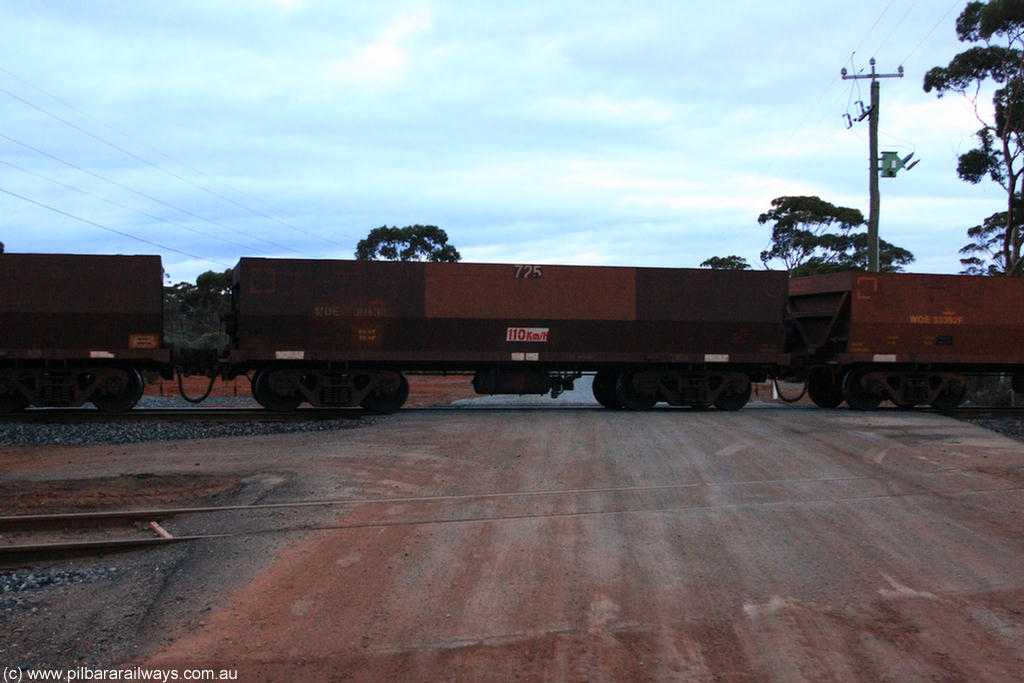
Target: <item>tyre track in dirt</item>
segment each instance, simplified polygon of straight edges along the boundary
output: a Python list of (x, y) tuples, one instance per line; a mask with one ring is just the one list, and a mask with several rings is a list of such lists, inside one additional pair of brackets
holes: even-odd
[[(1023, 464), (1018, 443), (939, 416), (915, 415), (890, 423), (868, 415), (796, 409), (750, 409), (734, 414), (657, 411), (643, 415), (592, 411), (465, 411), (395, 416), (374, 431), (340, 435), (321, 447), (353, 493), (382, 491), (400, 481), (403, 500), (362, 504), (312, 526), (333, 527), (293, 534), (266, 569), (230, 595), (194, 632), (156, 643), (146, 666), (207, 663), (237, 667), (250, 680), (587, 680), (854, 681), (948, 679), (1015, 682), (1024, 664), (1024, 548), (1015, 533), (1024, 512), (1024, 494), (1010, 473)], [(370, 466), (362, 458), (387, 453), (388, 465)]]

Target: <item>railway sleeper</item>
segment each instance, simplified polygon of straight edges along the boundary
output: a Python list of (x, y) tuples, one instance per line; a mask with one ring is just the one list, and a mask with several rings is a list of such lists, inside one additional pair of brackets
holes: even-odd
[(42, 407), (77, 407), (91, 401), (98, 409), (109, 412), (119, 412), (131, 409), (140, 399), (144, 390), (144, 382), (139, 372), (133, 368), (105, 367), (93, 366), (52, 368), (38, 367), (0, 369), (0, 412), (9, 412), (21, 409), (30, 405)]

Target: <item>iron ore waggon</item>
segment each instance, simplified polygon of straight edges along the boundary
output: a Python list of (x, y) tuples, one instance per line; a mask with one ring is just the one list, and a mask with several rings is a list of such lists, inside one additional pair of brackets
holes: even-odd
[(881, 273), (846, 272), (792, 279), (786, 315), (790, 330), (789, 350), (795, 366), (806, 379), (809, 397), (821, 407), (836, 407), (843, 401), (855, 409), (872, 409), (885, 399), (900, 407), (928, 404), (942, 408), (954, 407), (963, 400), (966, 387), (965, 374), (1011, 373), (1014, 391), (1024, 392), (1024, 278)]
[(162, 269), (160, 256), (131, 256), (20, 254), (0, 253), (0, 413), (28, 406), (78, 406), (90, 401), (102, 410), (117, 411), (131, 408), (143, 394), (142, 370), (170, 372), (170, 351), (162, 347), (163, 312), (162, 295)]
[(785, 273), (650, 268), (537, 265), (417, 263), (242, 258), (234, 270), (233, 313), (227, 323), (231, 346), (226, 362), (234, 374), (253, 372), (254, 398), (268, 408), (287, 411), (306, 401), (315, 406), (360, 406), (387, 413), (400, 407), (409, 393), (404, 371), (473, 371), (475, 391), (482, 394), (559, 394), (585, 372), (594, 372), (594, 395), (604, 407), (649, 408), (657, 402), (734, 410), (748, 402), (752, 381), (763, 381), (777, 364), (786, 338), (782, 318), (788, 289)]
[(898, 406), (954, 407), (963, 399), (969, 374), (1009, 373), (1014, 390), (1024, 393), (1024, 279), (853, 272), (790, 279), (782, 272), (505, 264), (453, 264), (242, 258), (234, 270), (231, 311), (224, 320), (231, 344), (223, 353), (166, 348), (163, 343), (162, 269), (159, 256), (103, 256), (0, 253), (0, 413), (36, 406), (77, 406), (89, 402), (108, 412), (131, 409), (142, 395), (144, 375), (251, 376), (254, 398), (270, 410), (292, 410), (304, 402), (317, 406), (360, 406), (378, 412), (396, 411), (408, 397), (407, 372), (468, 372), (480, 394), (560, 394), (585, 373), (592, 373), (595, 399), (608, 408), (647, 409), (657, 403), (736, 410), (748, 402), (752, 383), (777, 376), (805, 381), (810, 398), (820, 406), (871, 409), (887, 399)]

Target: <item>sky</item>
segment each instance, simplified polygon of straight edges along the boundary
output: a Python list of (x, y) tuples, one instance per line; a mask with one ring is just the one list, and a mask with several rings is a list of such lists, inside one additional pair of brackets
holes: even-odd
[(879, 74), (904, 69), (905, 78), (881, 80), (880, 149), (920, 159), (918, 166), (881, 181), (881, 238), (914, 252), (910, 272), (956, 273), (967, 229), (1003, 208), (1006, 196), (992, 182), (969, 186), (956, 176), (957, 156), (974, 147), (975, 111), (964, 98), (923, 93), (923, 74), (963, 50), (953, 28), (966, 0), (635, 2), (492, 2), (283, 0), (201, 1), (6, 0), (0, 4), (0, 238), (8, 252), (160, 254), (170, 281), (192, 281), (202, 271), (227, 269), (243, 256), (352, 258), (357, 242), (380, 225), (432, 224), (443, 228), (466, 262), (695, 267), (710, 256), (741, 255), (757, 268), (771, 232), (756, 221), (776, 196), (812, 195), (868, 213), (868, 120), (848, 128), (843, 115), (869, 103), (869, 80), (842, 80), (840, 70), (864, 74), (874, 56)]

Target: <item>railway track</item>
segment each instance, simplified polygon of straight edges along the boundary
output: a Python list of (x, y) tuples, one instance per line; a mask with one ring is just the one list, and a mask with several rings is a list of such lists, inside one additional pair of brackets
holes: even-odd
[[(622, 513), (672, 509), (681, 500), (689, 501), (689, 491), (703, 488), (696, 483), (593, 488), (551, 489), (442, 495), (320, 500), (219, 506), (207, 506), (0, 516), (0, 567), (16, 566), (27, 562), (165, 546), (170, 544), (250, 534), (385, 527), (389, 526), (480, 522), (545, 517)], [(369, 512), (367, 518), (325, 525), (273, 523), (269, 526), (238, 532), (192, 535), (172, 535), (162, 525), (172, 519), (192, 515), (258, 514), (330, 507), (339, 508), (365, 507)], [(609, 502), (623, 496), (636, 499), (639, 506), (623, 506), (617, 499), (611, 509), (600, 503), (607, 497)], [(403, 512), (407, 506), (413, 506), (411, 512)], [(399, 514), (388, 506), (398, 506)]]
[(164, 529), (153, 514), (141, 511), (134, 513), (80, 513), (45, 515), (5, 516), (0, 519), (0, 567), (16, 566), (28, 562), (80, 556), (89, 556), (142, 548), (160, 547), (214, 536), (174, 536)]
[[(72, 408), (32, 409), (11, 413), (0, 413), (0, 423), (47, 424), (131, 422), (181, 422), (204, 423), (253, 422), (299, 422), (346, 419), (356, 420), (376, 413), (359, 408), (305, 408), (284, 412), (270, 411), (260, 407), (197, 407), (193, 408), (142, 408), (120, 413), (112, 413), (86, 408)], [(506, 404), (484, 404), (472, 406), (430, 406), (402, 408), (402, 412), (484, 410), (514, 411), (519, 410), (598, 409), (597, 405), (584, 404), (532, 405), (510, 403)], [(923, 406), (913, 410), (921, 412), (929, 412), (957, 418), (1007, 418), (1024, 417), (1024, 406), (1004, 407), (969, 406), (950, 409), (937, 409)], [(893, 405), (878, 410), (897, 410)]]
[(77, 408), (30, 409), (17, 412), (0, 414), (0, 423), (47, 424), (128, 422), (190, 422), (205, 423), (242, 422), (296, 422), (347, 419), (357, 419), (372, 414), (360, 408), (306, 408), (288, 412), (275, 412), (260, 408), (248, 408), (203, 407), (199, 408), (141, 408), (119, 413), (105, 412), (93, 409)]
[[(261, 407), (227, 408), (196, 407), (192, 408), (141, 408), (119, 413), (110, 413), (88, 408), (35, 408), (9, 413), (0, 413), (0, 424), (56, 424), (144, 422), (226, 423), (241, 422), (259, 422), (290, 423), (333, 420), (355, 420), (381, 414), (358, 407), (344, 408), (301, 408), (294, 411), (271, 411)], [(400, 413), (446, 411), (501, 411), (602, 410), (598, 404), (567, 403), (546, 405), (510, 404), (485, 404), (470, 406), (438, 405), (434, 406), (413, 406), (401, 408)]]
[(970, 418), (1017, 418), (1024, 417), (1024, 406), (966, 406), (952, 409), (933, 409), (933, 412), (941, 415), (963, 419)]
[[(681, 513), (715, 507), (775, 506), (786, 503), (787, 497), (778, 498), (781, 489), (799, 492), (799, 504), (921, 496), (919, 491), (875, 491), (836, 496), (842, 487), (857, 481), (868, 481), (864, 476), (842, 476), (717, 483), (681, 483), (588, 488), (554, 489), (375, 498), (334, 499), (237, 505), (4, 516), (0, 517), (0, 567), (18, 566), (34, 561), (161, 547), (186, 542), (268, 534), (446, 524), (467, 524), (505, 521), (628, 514)], [(281, 513), (317, 508), (361, 509), (359, 514), (326, 523), (309, 523), (278, 514), (256, 524), (246, 524), (242, 529), (226, 527), (219, 533), (174, 535), (161, 526), (174, 518), (195, 515), (247, 515), (251, 521), (263, 513)], [(705, 494), (707, 487), (720, 488), (726, 498), (735, 493), (735, 503), (709, 503)], [(936, 476), (950, 476), (952, 470)]]

